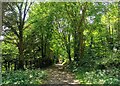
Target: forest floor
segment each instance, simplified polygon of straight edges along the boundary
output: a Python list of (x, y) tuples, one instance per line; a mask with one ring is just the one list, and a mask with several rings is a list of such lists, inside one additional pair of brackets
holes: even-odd
[(79, 84), (79, 81), (75, 79), (75, 75), (73, 73), (69, 72), (66, 70), (64, 68), (62, 64), (57, 64), (53, 66), (46, 69), (46, 71), (48, 75), (47, 80), (43, 83), (46, 84)]

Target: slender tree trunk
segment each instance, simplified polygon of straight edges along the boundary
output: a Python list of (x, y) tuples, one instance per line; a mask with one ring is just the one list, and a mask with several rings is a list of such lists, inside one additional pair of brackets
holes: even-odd
[(84, 52), (84, 45), (83, 34), (83, 30), (80, 34), (80, 58), (83, 58)]
[(78, 66), (80, 59), (79, 60), (80, 55), (79, 50), (80, 46), (79, 37), (78, 31), (75, 31), (74, 36), (74, 61), (76, 62), (76, 66)]
[[(72, 35), (73, 33), (73, 42), (74, 46), (73, 44), (74, 52), (74, 60), (75, 62), (77, 58), (76, 49), (76, 42), (77, 40), (76, 41), (77, 37), (76, 33), (77, 35), (76, 30), (76, 26), (73, 25), (74, 30), (73, 28), (74, 33), (73, 31)], [(73, 23), (73, 22), (72, 21), (72, 23)]]
[(47, 38), (45, 37), (46, 40), (44, 42), (44, 57), (47, 57), (47, 48), (49, 48), (47, 45)]
[(118, 3), (118, 34), (117, 32), (118, 36), (117, 35), (118, 42), (118, 50), (120, 50), (120, 13), (119, 8), (120, 10), (120, 0)]
[(44, 47), (43, 43), (44, 43), (43, 39), (43, 35), (42, 33), (41, 44), (42, 52), (41, 50), (42, 58), (44, 58)]
[(82, 13), (81, 18), (78, 25), (78, 34), (80, 46), (79, 47), (79, 54), (80, 54), (79, 56), (82, 60), (84, 53), (84, 41), (83, 37), (84, 35), (83, 34), (84, 30), (83, 26), (85, 22), (85, 17), (87, 5), (87, 3), (85, 3), (84, 7), (82, 9)]
[(69, 60), (71, 63), (71, 57), (70, 53), (71, 55), (70, 44), (70, 34), (68, 34), (68, 44), (69, 42), (68, 47), (68, 54)]

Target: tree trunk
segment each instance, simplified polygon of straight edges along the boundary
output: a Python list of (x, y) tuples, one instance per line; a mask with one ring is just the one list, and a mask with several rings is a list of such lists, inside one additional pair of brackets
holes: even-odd
[(71, 55), (70, 44), (70, 34), (68, 34), (68, 55), (70, 63), (71, 61), (71, 56), (70, 53)]
[(93, 41), (93, 36), (91, 36), (89, 48), (89, 54), (92, 55), (92, 51)]
[(42, 58), (44, 58), (44, 46), (43, 42), (44, 44), (43, 38), (43, 34), (42, 32), (41, 44), (42, 52), (41, 50)]
[(24, 52), (23, 45), (23, 31), (21, 29), (20, 31), (19, 44), (18, 48), (19, 52), (19, 69), (24, 69), (24, 59), (23, 50)]
[(79, 45), (77, 47), (77, 34), (75, 30), (74, 35), (74, 61), (78, 61), (79, 60), (78, 55), (78, 49), (77, 49)]
[(118, 34), (117, 32), (118, 36), (117, 35), (118, 42), (118, 50), (120, 50), (120, 13), (119, 8), (120, 10), (120, 0), (118, 3)]
[(47, 57), (47, 49), (45, 48), (49, 48), (47, 45), (47, 38), (45, 37), (46, 40), (44, 42), (44, 57)]
[(80, 54), (79, 56), (82, 60), (84, 53), (84, 41), (83, 37), (84, 35), (83, 34), (84, 30), (83, 26), (85, 22), (85, 17), (87, 5), (87, 3), (86, 3), (82, 10), (82, 13), (81, 18), (79, 22), (77, 32), (78, 30), (79, 43), (80, 43), (79, 50), (79, 54)]
[(79, 51), (80, 55), (80, 58), (83, 58), (84, 52), (84, 43), (83, 34), (83, 30), (80, 34), (80, 53)]
[(18, 27), (19, 31), (19, 35), (18, 39), (19, 39), (18, 45), (19, 55), (19, 67), (18, 65), (19, 69), (24, 69), (24, 59), (23, 50), (24, 52), (23, 43), (23, 32), (24, 22), (22, 20), (22, 12), (20, 10), (20, 25)]

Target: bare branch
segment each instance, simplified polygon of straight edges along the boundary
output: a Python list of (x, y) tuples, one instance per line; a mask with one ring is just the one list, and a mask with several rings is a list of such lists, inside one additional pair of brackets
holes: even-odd
[(23, 24), (26, 16), (26, 11), (28, 3), (26, 0), (24, 11), (23, 16)]
[(31, 2), (29, 6), (28, 5), (28, 9), (27, 7), (28, 3), (27, 5), (28, 2), (26, 2), (24, 12), (23, 21), (23, 25), (25, 23), (25, 19), (28, 12), (33, 2)]

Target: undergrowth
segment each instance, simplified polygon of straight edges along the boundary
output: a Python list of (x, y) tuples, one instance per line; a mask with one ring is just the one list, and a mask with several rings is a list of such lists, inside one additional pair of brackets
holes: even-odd
[(81, 84), (113, 84), (120, 85), (120, 69), (116, 68), (112, 68), (106, 69), (101, 70), (96, 68), (97, 69), (90, 67), (92, 68), (88, 67), (78, 67), (72, 66), (71, 69), (69, 67), (70, 71), (72, 71), (75, 75), (77, 80), (78, 79), (79, 80)]
[(6, 72), (2, 74), (2, 84), (42, 84), (42, 81), (46, 79), (47, 75), (45, 71), (41, 70), (29, 70), (21, 71), (23, 70), (18, 70), (16, 71)]

